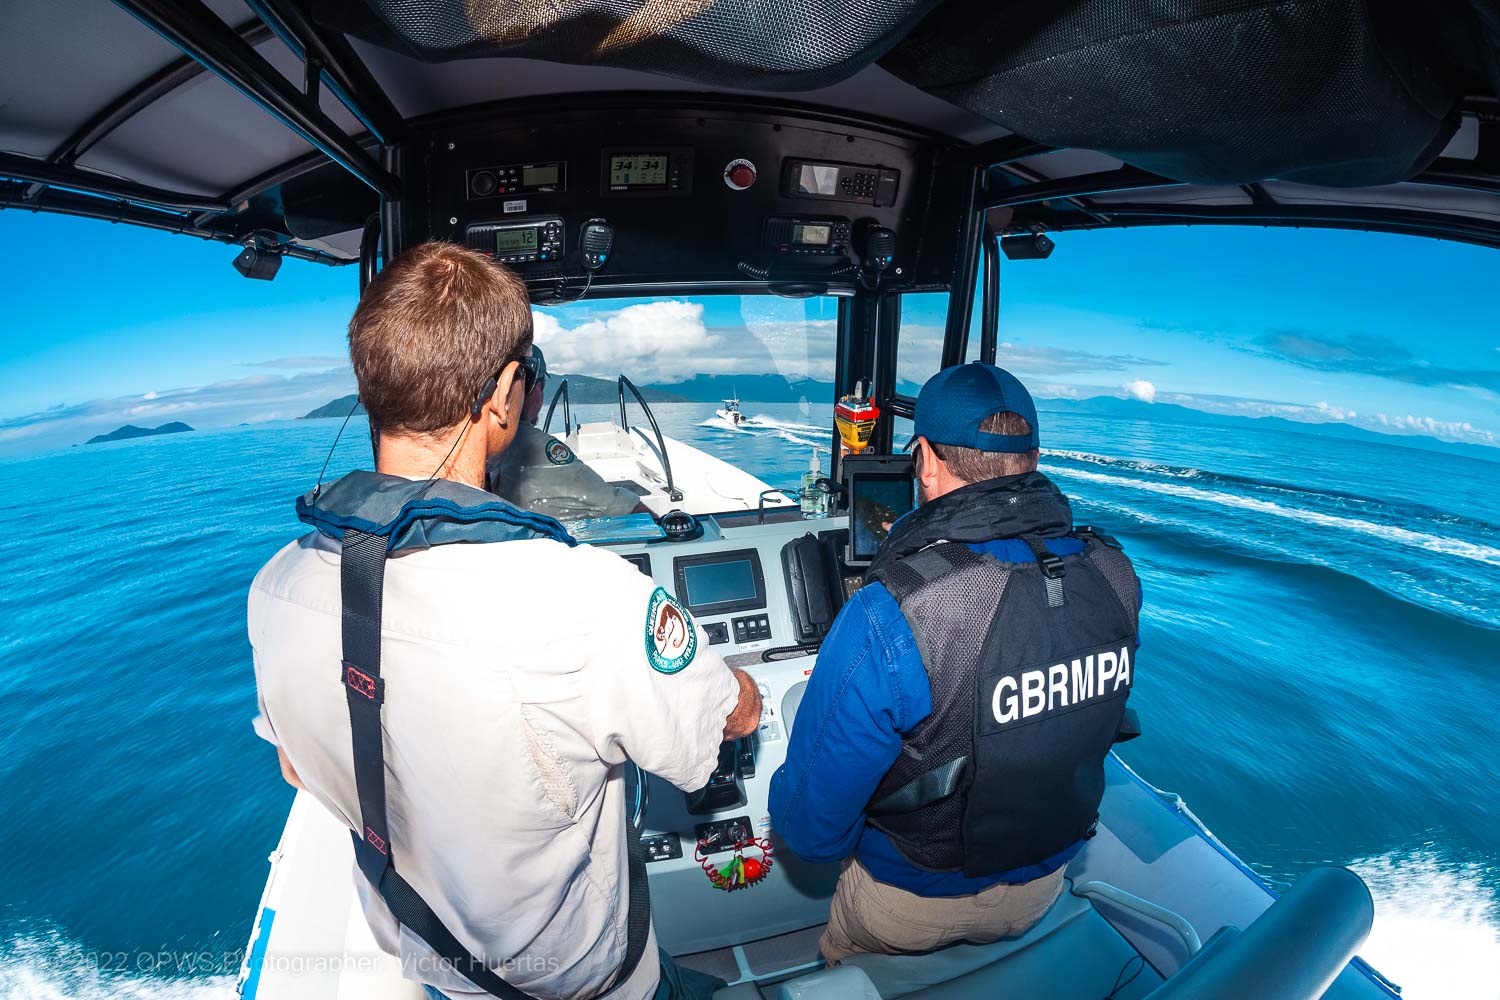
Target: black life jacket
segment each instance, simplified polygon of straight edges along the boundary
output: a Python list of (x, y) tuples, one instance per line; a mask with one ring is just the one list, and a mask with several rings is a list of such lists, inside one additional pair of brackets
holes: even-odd
[[(1039, 863), (1092, 834), (1104, 789), (1103, 763), (1120, 730), (1134, 674), (1138, 624), (1138, 582), (1130, 562), (1113, 539), (1090, 529), (1073, 529), (1067, 498), (1040, 472), (967, 486), (922, 506), (899, 521), (866, 576), (889, 589), (914, 633), (932, 689), (932, 714), (903, 739), (902, 753), (873, 794), (866, 816), (915, 866), (934, 871), (962, 870), (969, 878), (996, 875)], [(1024, 562), (1007, 562), (973, 552), (966, 544), (1019, 537), (1035, 556)], [(1071, 534), (1085, 542), (1083, 552), (1059, 558), (1042, 541)]]
[[(576, 543), (558, 521), (546, 516), (522, 511), (486, 492), (448, 480), (417, 481), (366, 471), (355, 471), (296, 500), (299, 519), (341, 543), (341, 579), (343, 660), (337, 676), (330, 670), (327, 682), (337, 677), (344, 685), (351, 724), (353, 760), (362, 829), (351, 831), (357, 865), (400, 924), (418, 936), (453, 969), (499, 1000), (537, 1000), (498, 975), (495, 962), (471, 953), (395, 868), (396, 845), (391, 842), (386, 807), (385, 733), (380, 717), (387, 690), (381, 675), (381, 615), (384, 565), (389, 554), (455, 543), (487, 543), (547, 537), (571, 546)], [(637, 966), (649, 937), (650, 907), (644, 852), (636, 826), (626, 819), (629, 898), (625, 959), (601, 997), (625, 983)]]

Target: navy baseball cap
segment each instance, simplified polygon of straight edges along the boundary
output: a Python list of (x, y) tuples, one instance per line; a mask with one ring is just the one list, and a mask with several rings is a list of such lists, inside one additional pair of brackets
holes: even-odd
[[(972, 362), (942, 370), (927, 381), (921, 389), (915, 406), (913, 439), (923, 436), (933, 443), (1003, 453), (1024, 453), (1039, 448), (1039, 430), (1036, 409), (1030, 393), (1014, 375), (997, 366)], [(1000, 412), (1012, 412), (1024, 418), (1032, 429), (1030, 435), (1007, 435), (984, 432), (980, 428), (987, 417)]]

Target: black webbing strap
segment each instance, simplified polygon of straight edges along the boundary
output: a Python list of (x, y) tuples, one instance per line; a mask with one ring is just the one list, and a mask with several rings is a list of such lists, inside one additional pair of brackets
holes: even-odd
[[(349, 530), (343, 539), (341, 573), (343, 662), (342, 674), (350, 716), (355, 778), (363, 832), (351, 831), (356, 858), (360, 868), (400, 924), (414, 933), (461, 975), (500, 1000), (538, 1000), (504, 980), (459, 941), (393, 865), (387, 821), (383, 735), (380, 712), (386, 689), (380, 674), (381, 614), (387, 538)], [(629, 899), (626, 955), (612, 982), (598, 997), (606, 996), (630, 978), (644, 952), (650, 930), (650, 905), (644, 853), (637, 828), (626, 816)]]
[(387, 538), (351, 530), (344, 535), (341, 560), (342, 635), (343, 651), (342, 674), (349, 712), (353, 747), (353, 762), (363, 830), (355, 833), (356, 857), (363, 875), (377, 887), (391, 863), (387, 819), (381, 710), (386, 687), (381, 676), (381, 632), (383, 581)]
[(1044, 577), (1049, 607), (1054, 608), (1063, 606), (1065, 602), (1063, 580), (1066, 574), (1066, 567), (1061, 557), (1050, 551), (1040, 537), (1033, 535), (1027, 535), (1020, 538), (1032, 552)]
[(976, 564), (984, 559), (963, 544), (942, 541), (891, 564), (873, 577), (883, 584), (899, 605), (908, 596), (927, 584), (960, 569)]

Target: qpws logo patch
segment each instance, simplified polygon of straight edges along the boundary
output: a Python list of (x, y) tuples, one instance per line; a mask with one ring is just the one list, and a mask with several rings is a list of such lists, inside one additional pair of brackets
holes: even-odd
[(674, 674), (685, 668), (692, 660), (696, 652), (697, 640), (694, 625), (689, 612), (684, 608), (661, 587), (657, 587), (651, 597), (646, 618), (645, 646), (647, 657), (653, 669), (665, 674)]

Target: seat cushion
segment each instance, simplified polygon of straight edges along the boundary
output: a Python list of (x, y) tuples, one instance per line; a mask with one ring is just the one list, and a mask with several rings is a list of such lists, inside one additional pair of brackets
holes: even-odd
[[(974, 997), (1040, 997), (1093, 1000), (1110, 993), (1126, 963), (1138, 953), (1084, 900), (1065, 892), (1045, 917), (1022, 936), (984, 945), (961, 944), (918, 955), (855, 955), (844, 961), (866, 971), (885, 1000), (918, 995), (924, 1000), (970, 1000)], [(1129, 986), (1116, 993), (1117, 1000), (1132, 1000), (1146, 995), (1163, 981), (1153, 968), (1145, 967)]]

